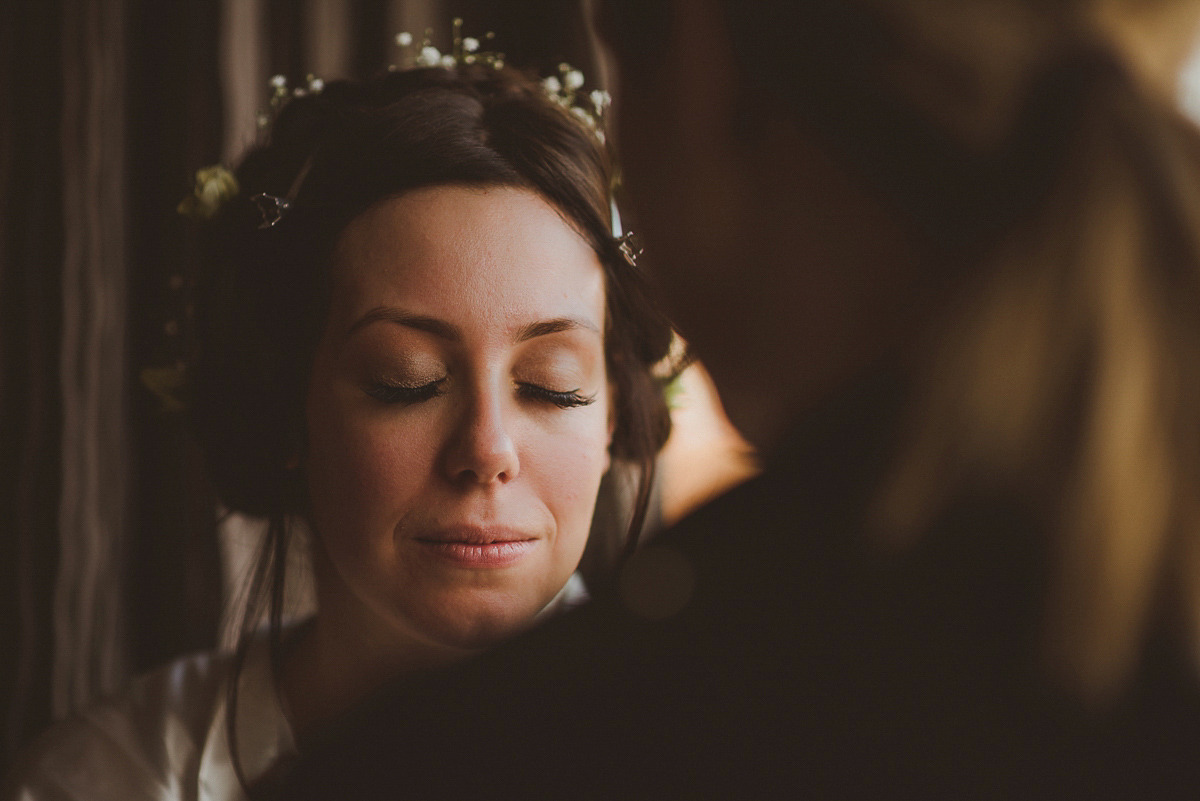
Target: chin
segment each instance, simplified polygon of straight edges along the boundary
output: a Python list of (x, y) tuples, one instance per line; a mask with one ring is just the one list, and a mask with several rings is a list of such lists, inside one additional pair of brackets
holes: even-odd
[(486, 597), (460, 599), (434, 610), (424, 620), (416, 621), (428, 638), (446, 646), (466, 650), (480, 650), (494, 645), (531, 627), (537, 612), (545, 605), (523, 599), (515, 599), (510, 596)]

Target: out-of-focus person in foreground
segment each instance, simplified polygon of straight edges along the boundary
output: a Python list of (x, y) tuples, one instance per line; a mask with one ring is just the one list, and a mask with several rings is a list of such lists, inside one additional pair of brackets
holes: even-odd
[(710, 370), (732, 420), (762, 453), (765, 473), (679, 523), (626, 565), (614, 587), (580, 609), (446, 674), (392, 689), (311, 741), (283, 796), (292, 799), (377, 798), (1197, 798), (1200, 781), (1200, 138), (1150, 78), (1130, 41), (1152, 42), (1153, 24), (1127, 39), (1123, 20), (1167, 19), (1195, 30), (1195, 4), (1026, 0), (604, 0), (597, 19), (619, 67), (618, 133), (637, 225), (674, 320)]

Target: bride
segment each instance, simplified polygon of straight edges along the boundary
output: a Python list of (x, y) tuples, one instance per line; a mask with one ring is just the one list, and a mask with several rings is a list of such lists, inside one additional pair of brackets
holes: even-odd
[[(600, 482), (614, 460), (641, 468), (632, 532), (641, 529), (651, 464), (670, 428), (661, 383), (651, 371), (670, 349), (671, 328), (649, 302), (629, 245), (612, 235), (612, 171), (597, 123), (604, 97), (576, 97), (577, 79), (547, 88), (482, 57), (470, 63), (396, 71), (362, 82), (342, 81), (285, 96), (266, 141), (247, 155), (235, 175), (213, 171), (190, 205), (207, 220), (204, 279), (198, 293), (199, 349), (192, 371), (194, 420), (224, 505), (271, 521), (238, 654), (211, 653), (185, 659), (139, 679), (122, 695), (66, 721), (42, 737), (15, 776), (19, 799), (235, 799), (282, 772), (304, 734), (398, 674), (438, 667), (477, 652), (582, 595), (576, 569), (584, 552)], [(294, 627), (282, 624), (282, 576), (298, 523), (310, 530), (318, 606), (314, 618)], [(271, 622), (264, 634), (253, 629), (264, 606)]]

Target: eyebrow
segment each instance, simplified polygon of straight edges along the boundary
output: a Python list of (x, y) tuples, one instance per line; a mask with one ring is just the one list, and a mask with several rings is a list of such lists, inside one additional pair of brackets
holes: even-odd
[(599, 334), (598, 328), (588, 322), (572, 318), (556, 318), (556, 319), (541, 321), (528, 324), (520, 328), (515, 338), (515, 342), (523, 342), (538, 337), (561, 332), (581, 329), (590, 331)]
[[(459, 342), (463, 339), (460, 330), (451, 323), (432, 317), (415, 314), (391, 307), (378, 307), (368, 312), (351, 325), (347, 332), (347, 336), (370, 324), (383, 321), (427, 332), (450, 342)], [(582, 329), (599, 334), (599, 329), (592, 323), (574, 318), (563, 317), (529, 323), (519, 328), (513, 341), (521, 342), (556, 333)]]
[(453, 342), (458, 342), (462, 339), (460, 331), (452, 324), (435, 318), (411, 313), (390, 307), (378, 307), (368, 312), (351, 325), (347, 333), (347, 337), (370, 324), (381, 321), (388, 322), (427, 332), (446, 340)]

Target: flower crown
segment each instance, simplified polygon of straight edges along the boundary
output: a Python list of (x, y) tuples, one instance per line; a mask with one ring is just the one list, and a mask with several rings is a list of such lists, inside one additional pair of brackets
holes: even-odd
[(585, 82), (584, 74), (566, 63), (558, 64), (559, 76), (546, 77), (542, 82), (543, 89), (550, 98), (577, 117), (592, 131), (602, 144), (606, 141), (603, 126), (604, 117), (611, 103), (611, 96), (607, 91), (598, 89), (590, 91), (585, 99), (578, 94)]
[[(452, 21), (452, 51), (443, 55), (432, 43), (432, 29), (427, 29), (418, 47), (411, 32), (401, 32), (395, 36), (396, 44), (405, 50), (408, 66), (454, 68), (459, 65), (482, 64), (500, 70), (504, 65), (504, 53), (480, 49), (482, 41), (473, 37), (463, 37), (461, 33), (463, 20), (455, 17)], [(575, 115), (604, 143), (605, 137), (602, 125), (603, 117), (611, 103), (611, 97), (607, 91), (597, 89), (589, 93), (585, 100), (578, 93), (585, 83), (584, 74), (566, 63), (559, 63), (558, 68), (559, 75), (546, 77), (541, 83), (543, 90), (555, 102)], [(484, 36), (484, 41), (492, 41), (495, 33), (489, 32)], [(390, 70), (399, 69), (394, 64)]]
[[(462, 37), (463, 19), (455, 17), (452, 21), (452, 49), (450, 53), (442, 54), (432, 43), (433, 28), (427, 28), (415, 56), (413, 55), (414, 37), (410, 32), (399, 32), (395, 38), (396, 44), (405, 50), (407, 62), (406, 67), (440, 67), (451, 69), (460, 64), (481, 64), (498, 69), (504, 68), (504, 54), (487, 50), (481, 50), (481, 41), (474, 37)], [(489, 32), (484, 35), (484, 41), (491, 42), (494, 38), (494, 32)], [(388, 70), (394, 71), (401, 68), (393, 64)]]
[[(497, 69), (505, 67), (504, 53), (483, 49), (483, 43), (494, 40), (494, 33), (488, 32), (480, 39), (462, 35), (462, 18), (452, 19), (452, 50), (444, 55), (431, 43), (432, 29), (427, 29), (418, 45), (410, 32), (400, 32), (394, 40), (406, 52), (406, 67), (391, 65), (389, 71), (416, 67), (453, 69), (461, 65), (479, 64)], [(604, 117), (611, 103), (611, 97), (607, 91), (596, 89), (585, 95), (581, 91), (585, 83), (584, 74), (566, 63), (559, 63), (558, 74), (543, 79), (540, 85), (547, 96), (578, 119), (604, 144)], [(179, 213), (202, 221), (212, 219), (224, 204), (239, 194), (240, 188), (234, 174), (222, 165), (213, 165), (197, 170), (193, 191), (176, 207)], [(259, 112), (256, 119), (260, 130), (268, 128), (281, 110), (291, 99), (322, 93), (325, 81), (309, 73), (303, 85), (290, 88), (285, 75), (274, 75), (269, 82), (270, 92), (268, 107)], [(286, 215), (313, 163), (310, 155), (283, 197), (260, 192), (250, 198), (261, 214), (260, 230), (273, 227)], [(629, 243), (627, 235), (619, 240), (622, 255), (632, 263), (639, 252)]]

